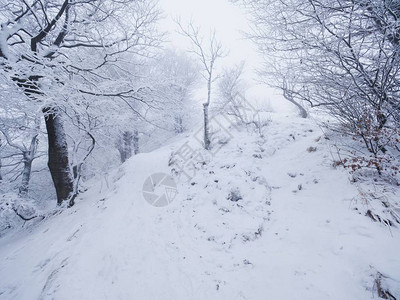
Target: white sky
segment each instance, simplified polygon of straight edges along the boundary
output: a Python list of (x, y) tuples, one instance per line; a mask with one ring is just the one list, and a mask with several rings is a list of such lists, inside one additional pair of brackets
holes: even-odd
[(196, 25), (202, 26), (202, 31), (205, 35), (209, 33), (210, 29), (215, 28), (217, 32), (218, 39), (221, 40), (225, 48), (229, 49), (229, 61), (239, 61), (243, 60), (247, 57), (249, 52), (255, 53), (254, 47), (250, 41), (244, 39), (239, 31), (246, 31), (247, 26), (247, 22), (244, 15), (237, 6), (234, 5), (225, 0), (161, 0), (162, 7), (168, 17), (164, 21), (172, 33), (169, 38), (176, 44), (183, 47), (187, 46), (182, 41), (182, 37), (175, 33), (176, 29), (175, 24), (170, 20), (174, 17), (180, 16), (185, 25), (191, 18)]
[(173, 18), (180, 17), (184, 25), (192, 19), (197, 26), (201, 26), (202, 31), (205, 36), (214, 28), (216, 29), (217, 37), (229, 52), (228, 56), (218, 62), (216, 66), (217, 72), (223, 68), (245, 60), (246, 79), (251, 87), (247, 94), (247, 97), (253, 97), (260, 101), (271, 100), (274, 109), (280, 109), (283, 103), (278, 91), (271, 90), (257, 83), (257, 76), (253, 70), (259, 66), (261, 58), (256, 50), (256, 46), (249, 40), (244, 37), (243, 32), (247, 32), (249, 27), (244, 10), (228, 1), (230, 0), (159, 0), (161, 8), (164, 12), (165, 18), (161, 23), (161, 29), (169, 32), (169, 39), (174, 47), (184, 50), (190, 49), (190, 44), (186, 39), (177, 33), (177, 25), (174, 23)]

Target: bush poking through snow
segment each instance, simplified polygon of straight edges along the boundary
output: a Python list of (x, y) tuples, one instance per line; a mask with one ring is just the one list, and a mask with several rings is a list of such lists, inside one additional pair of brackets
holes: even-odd
[(231, 190), (229, 194), (227, 199), (233, 202), (237, 202), (243, 199), (243, 197), (242, 197), (239, 189), (237, 188), (232, 190)]
[(318, 148), (314, 147), (311, 146), (307, 148), (307, 152), (312, 153), (310, 152), (315, 152), (318, 150), (316, 149)]
[(383, 299), (396, 300), (398, 299), (391, 292), (387, 282), (392, 280), (387, 276), (386, 276), (379, 272), (377, 272), (375, 277), (374, 286), (379, 297)]
[[(343, 144), (334, 146), (337, 148), (337, 160), (335, 160), (334, 166), (342, 166), (359, 176), (367, 178), (373, 176), (377, 180), (383, 180), (392, 184), (400, 185), (400, 150), (399, 146), (400, 138), (400, 133), (398, 129), (389, 127), (379, 128), (373, 127), (366, 129), (363, 127), (358, 127), (357, 132), (352, 132), (347, 126), (341, 126), (333, 129), (331, 125), (332, 130), (340, 135), (339, 139)], [(343, 135), (350, 138), (344, 141)]]
[(355, 201), (356, 209), (366, 216), (370, 218), (372, 221), (377, 222), (384, 224), (388, 226), (397, 227), (400, 223), (400, 210), (399, 203), (392, 197), (390, 197), (391, 193), (383, 189), (379, 189), (379, 187), (375, 187), (375, 191), (368, 190), (368, 191), (358, 188), (359, 195), (354, 199)]

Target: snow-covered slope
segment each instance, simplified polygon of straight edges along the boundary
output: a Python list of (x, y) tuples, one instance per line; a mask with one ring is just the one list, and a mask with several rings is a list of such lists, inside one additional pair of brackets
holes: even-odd
[[(137, 155), (108, 178), (104, 178), (78, 200), (73, 208), (57, 213), (35, 226), (30, 226), (0, 239), (0, 299), (314, 299), (369, 299), (378, 298), (377, 290), (387, 285), (394, 296), (400, 297), (400, 230), (377, 223), (352, 208), (352, 201), (358, 197), (360, 186), (350, 182), (349, 175), (345, 170), (333, 168), (328, 141), (322, 138), (323, 134), (313, 121), (279, 116), (274, 116), (272, 122), (265, 130), (263, 138), (251, 130), (230, 128), (233, 137), (220, 144), (221, 149), (213, 157), (200, 148), (190, 179), (179, 171), (177, 150), (186, 143), (196, 145), (193, 136), (151, 153)], [(173, 174), (178, 193), (171, 205), (159, 208), (152, 206), (143, 198), (142, 189), (146, 178), (155, 173)]]

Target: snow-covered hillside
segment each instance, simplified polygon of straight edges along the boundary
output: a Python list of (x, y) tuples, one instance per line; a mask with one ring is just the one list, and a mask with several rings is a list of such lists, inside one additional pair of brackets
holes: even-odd
[[(0, 299), (252, 299), (378, 299), (378, 294), (389, 290), (393, 297), (400, 298), (400, 230), (371, 220), (357, 204), (367, 210), (369, 203), (360, 203), (362, 191), (372, 188), (367, 182), (352, 183), (350, 174), (345, 169), (333, 167), (330, 144), (314, 121), (272, 114), (272, 122), (264, 129), (264, 138), (250, 129), (227, 128), (228, 138), (221, 138), (214, 156), (204, 151), (193, 135), (151, 153), (137, 155), (108, 177), (101, 176), (95, 186), (81, 196), (73, 208), (59, 211), (35, 226), (27, 223), (21, 230), (11, 233), (0, 239)], [(157, 173), (172, 174), (178, 193), (170, 205), (163, 207), (151, 206), (144, 198), (142, 190), (147, 177)], [(179, 150), (186, 145), (197, 151), (191, 170), (184, 173), (178, 167), (182, 161)], [(397, 199), (395, 190), (391, 199)]]

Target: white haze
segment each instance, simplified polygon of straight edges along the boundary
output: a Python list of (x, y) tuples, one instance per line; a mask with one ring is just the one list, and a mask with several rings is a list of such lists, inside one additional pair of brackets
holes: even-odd
[[(262, 83), (256, 71), (262, 62), (262, 58), (253, 42), (246, 37), (244, 33), (250, 31), (249, 23), (246, 15), (243, 9), (227, 0), (205, 0), (201, 1), (193, 0), (160, 0), (160, 6), (164, 13), (164, 18), (161, 22), (160, 26), (164, 31), (168, 31), (168, 40), (170, 46), (184, 51), (190, 49), (190, 44), (186, 39), (178, 33), (177, 26), (174, 20), (180, 18), (184, 24), (192, 20), (195, 25), (200, 26), (205, 37), (211, 30), (215, 29), (217, 36), (229, 54), (217, 63), (217, 72), (222, 70), (221, 66), (228, 67), (245, 61), (245, 78), (249, 85), (249, 89), (246, 95), (249, 99), (265, 105), (267, 103), (271, 104), (273, 109), (279, 111), (286, 111), (294, 109), (281, 97), (280, 91), (269, 88)], [(203, 94), (200, 92), (198, 96), (199, 100)]]

